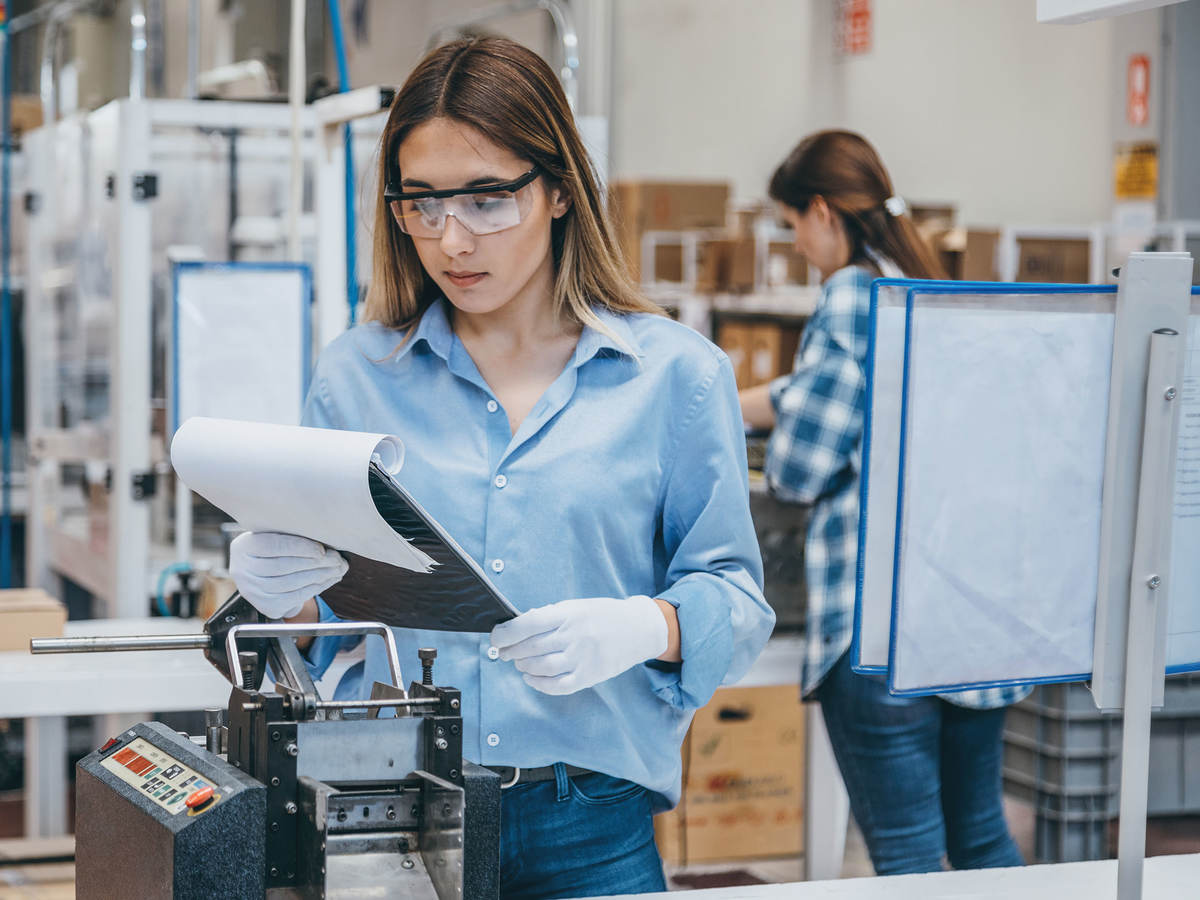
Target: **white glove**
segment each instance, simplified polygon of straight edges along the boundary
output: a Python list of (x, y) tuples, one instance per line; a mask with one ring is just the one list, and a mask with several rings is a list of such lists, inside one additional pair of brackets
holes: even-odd
[(348, 563), (337, 551), (327, 548), (321, 543), (295, 535), (271, 532), (245, 532), (235, 538), (230, 545), (230, 574), (242, 595), (263, 614), (272, 619), (288, 618), (299, 613), (307, 600), (339, 582), (348, 570)]
[(527, 684), (543, 693), (562, 695), (588, 688), (617, 675), (638, 664), (660, 656), (668, 647), (668, 630), (666, 620), (658, 604), (648, 596), (639, 595), (628, 598), (584, 598), (567, 600), (531, 610), (496, 626), (491, 633), (491, 644), (498, 649), (501, 659), (514, 662)]

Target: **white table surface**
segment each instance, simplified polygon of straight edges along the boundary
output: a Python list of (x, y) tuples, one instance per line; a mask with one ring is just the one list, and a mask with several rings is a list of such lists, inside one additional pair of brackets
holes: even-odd
[[(0, 652), (0, 718), (15, 718), (190, 710), (227, 706), (231, 686), (204, 657), (202, 651), (192, 650), (104, 652), (35, 655), (20, 651)], [(199, 619), (147, 618), (135, 619), (80, 620), (67, 622), (63, 637), (202, 633), (204, 623)]]
[[(1029, 866), (1021, 868), (982, 870), (752, 886), (699, 890), (685, 893), (658, 893), (637, 895), (637, 900), (648, 900), (686, 897), (690, 900), (818, 900), (1117, 900), (1117, 861), (1102, 861)], [(1200, 854), (1150, 858), (1146, 860), (1143, 900), (1183, 900), (1200, 896)]]

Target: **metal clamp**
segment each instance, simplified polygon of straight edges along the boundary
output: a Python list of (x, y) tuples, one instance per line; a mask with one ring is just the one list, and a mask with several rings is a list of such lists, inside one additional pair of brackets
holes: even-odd
[(506, 782), (501, 782), (500, 787), (502, 790), (510, 788), (517, 784), (521, 775), (521, 767), (517, 766), (513, 766), (513, 774), (510, 780)]
[(279, 624), (238, 624), (231, 627), (226, 635), (226, 651), (231, 679), (238, 688), (244, 688), (238, 653), (237, 640), (239, 636), (266, 638), (378, 635), (384, 640), (393, 686), (400, 690), (404, 696), (408, 696), (402, 685), (400, 664), (394, 637), (389, 627), (380, 622), (354, 623), (329, 622), (303, 625)]

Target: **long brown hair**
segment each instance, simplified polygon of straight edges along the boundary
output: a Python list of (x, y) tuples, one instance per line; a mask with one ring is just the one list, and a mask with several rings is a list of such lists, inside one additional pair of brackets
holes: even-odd
[(419, 63), (395, 97), (381, 138), (373, 247), (373, 271), (364, 317), (396, 328), (413, 324), (441, 293), (420, 262), (411, 238), (398, 228), (383, 197), (383, 186), (400, 181), (397, 150), (414, 127), (441, 116), (472, 127), (496, 144), (542, 169), (546, 184), (560, 186), (572, 200), (567, 213), (552, 222), (551, 244), (555, 271), (553, 298), (556, 313), (605, 331), (592, 308), (598, 304), (618, 313), (662, 311), (641, 295), (633, 283), (601, 203), (598, 180), (577, 131), (562, 86), (543, 58), (521, 45), (503, 38), (483, 37), (454, 41), (434, 49)]
[(805, 137), (775, 171), (768, 186), (771, 199), (805, 213), (814, 197), (821, 196), (833, 212), (841, 218), (851, 246), (851, 263), (876, 268), (867, 251), (868, 247), (892, 261), (910, 278), (946, 278), (946, 273), (906, 212), (896, 216), (886, 208), (885, 202), (894, 195), (891, 180), (877, 152), (861, 135), (849, 131), (825, 130)]

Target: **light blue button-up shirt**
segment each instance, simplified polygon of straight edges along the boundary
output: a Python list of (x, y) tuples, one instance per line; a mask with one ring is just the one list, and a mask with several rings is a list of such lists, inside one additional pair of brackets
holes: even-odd
[[(547, 696), (527, 686), (513, 664), (491, 658), (488, 635), (394, 629), (406, 680), (418, 679), (417, 648), (437, 647), (434, 682), (462, 690), (465, 758), (484, 764), (534, 767), (563, 762), (635, 781), (662, 796), (661, 807), (678, 801), (681, 776), (680, 746), (694, 709), (705, 704), (719, 684), (740, 678), (759, 654), (773, 628), (774, 614), (763, 598), (761, 559), (750, 515), (743, 426), (731, 366), (725, 354), (694, 331), (658, 315), (597, 313), (609, 332), (585, 326), (571, 360), (513, 434), (505, 412), (451, 328), (444, 299), (430, 306), (403, 347), (403, 332), (373, 323), (357, 326), (331, 343), (319, 359), (303, 418), (304, 425), (398, 435), (407, 449), (399, 480), (448, 531), (519, 611), (575, 597), (655, 596), (678, 607), (683, 664), (644, 663), (590, 689), (565, 696)], [(338, 698), (364, 698), (373, 682), (389, 680), (381, 639), (369, 637), (365, 662), (341, 681)], [(326, 637), (308, 649), (314, 674), (322, 674), (343, 644)], [(320, 603), (322, 621), (335, 619), (328, 607)]]

